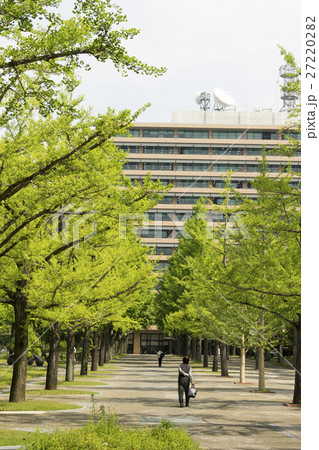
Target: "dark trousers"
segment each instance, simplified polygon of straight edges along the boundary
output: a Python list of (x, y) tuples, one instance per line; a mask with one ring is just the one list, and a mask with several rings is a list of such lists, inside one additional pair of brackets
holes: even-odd
[(189, 403), (188, 391), (189, 389), (189, 378), (187, 377), (180, 377), (178, 381), (178, 390), (179, 402), (182, 406), (183, 402), (183, 393), (185, 393), (185, 400), (187, 406)]
[(162, 364), (162, 358), (158, 358), (158, 363), (160, 368)]

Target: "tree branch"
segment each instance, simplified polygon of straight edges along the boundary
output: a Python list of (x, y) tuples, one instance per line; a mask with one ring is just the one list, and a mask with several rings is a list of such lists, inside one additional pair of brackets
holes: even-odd
[[(14, 195), (29, 184), (35, 179), (39, 176), (47, 173), (51, 169), (55, 166), (65, 161), (73, 156), (77, 152), (82, 148), (87, 145), (93, 140), (97, 137), (101, 135), (99, 131), (97, 131), (91, 136), (77, 148), (72, 149), (72, 151), (53, 161), (41, 169), (25, 178), (17, 181), (4, 191), (0, 196), (0, 202), (7, 199)], [(96, 148), (99, 144), (91, 146), (90, 150)]]
[(285, 298), (296, 297), (300, 297), (300, 293), (294, 293), (288, 294), (277, 292), (271, 292), (258, 289), (254, 288), (246, 288), (242, 286), (237, 285), (234, 283), (228, 283), (213, 279), (210, 280), (217, 283), (234, 287), (239, 290), (250, 291), (257, 292), (262, 294), (271, 295), (277, 296)]
[(294, 322), (288, 319), (281, 314), (279, 312), (268, 309), (265, 307), (257, 305), (255, 305), (245, 301), (240, 301), (240, 300), (237, 302), (243, 305), (250, 306), (250, 307), (265, 311), (275, 315), (279, 317), (289, 324), (294, 325)]
[(93, 50), (89, 48), (82, 48), (75, 50), (69, 50), (62, 52), (58, 53), (54, 53), (42, 55), (35, 55), (35, 56), (18, 60), (12, 60), (6, 63), (0, 64), (0, 69), (13, 68), (20, 66), (25, 66), (32, 63), (36, 62), (45, 61), (50, 61), (54, 59), (58, 59), (67, 57), (72, 56), (77, 56), (83, 54), (83, 55), (87, 54), (94, 55)]
[(46, 209), (42, 211), (29, 218), (29, 219), (25, 221), (21, 224), (14, 230), (1, 242), (0, 243), (0, 248), (2, 247), (9, 242), (12, 238), (13, 237), (26, 226), (38, 218), (46, 214), (52, 212), (48, 209)]

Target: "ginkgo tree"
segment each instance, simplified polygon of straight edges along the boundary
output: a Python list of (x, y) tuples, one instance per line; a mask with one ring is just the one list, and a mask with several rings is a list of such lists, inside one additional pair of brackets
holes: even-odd
[[(83, 245), (76, 249), (72, 249), (69, 253), (55, 258), (50, 265), (45, 264), (34, 272), (27, 289), (29, 301), (30, 315), (45, 322), (56, 337), (51, 341), (47, 377), (47, 389), (56, 389), (58, 350), (55, 340), (59, 339), (59, 330), (67, 331), (67, 360), (66, 381), (73, 381), (73, 363), (74, 335), (84, 328), (93, 330), (103, 325), (112, 325), (125, 330), (139, 325), (137, 320), (130, 317), (128, 310), (134, 308), (148, 292), (151, 298), (151, 289), (157, 281), (157, 274), (153, 271), (154, 263), (148, 259), (147, 249), (143, 247), (133, 234), (124, 240), (120, 239), (114, 229), (109, 232), (91, 239), (88, 246)], [(97, 245), (102, 235), (108, 244), (101, 245)]]
[[(59, 94), (61, 90), (73, 91), (80, 83), (77, 69), (82, 68), (90, 70), (90, 62), (94, 60), (104, 63), (110, 61), (122, 75), (126, 76), (129, 71), (142, 74), (158, 76), (165, 72), (166, 68), (158, 68), (144, 63), (134, 56), (129, 55), (125, 47), (125, 42), (137, 36), (140, 32), (135, 28), (125, 28), (126, 16), (121, 8), (109, 0), (36, 0), (22, 1), (2, 0), (0, 6), (0, 29), (4, 43), (0, 50), (0, 103), (1, 107), (0, 126), (14, 119), (18, 121), (25, 108), (36, 107), (43, 117), (51, 113), (68, 114), (76, 114), (76, 105), (65, 101)], [(30, 106), (30, 99), (36, 102)]]
[[(149, 66), (128, 55), (122, 42), (136, 35), (138, 30), (119, 28), (126, 18), (121, 9), (106, 1), (74, 1), (72, 16), (63, 20), (57, 8), (63, 3), (55, 0), (27, 2), (3, 1), (0, 6), (0, 18), (5, 45), (0, 50), (0, 68), (2, 79), (0, 85), (1, 127), (0, 153), (1, 157), (0, 222), (1, 235), (0, 250), (1, 277), (0, 302), (13, 306), (15, 319), (15, 360), (9, 401), (25, 400), (26, 352), (28, 346), (27, 325), (37, 307), (30, 297), (32, 283), (36, 283), (36, 273), (53, 266), (62, 271), (76, 262), (84, 271), (85, 261), (89, 265), (103, 247), (100, 242), (90, 249), (90, 236), (97, 235), (108, 245), (108, 231), (117, 228), (121, 215), (142, 213), (156, 204), (165, 188), (147, 178), (142, 186), (133, 186), (123, 175), (124, 154), (112, 142), (113, 136), (125, 134), (142, 109), (133, 114), (128, 110), (117, 113), (111, 110), (96, 116), (81, 107), (81, 99), (76, 99), (72, 93), (79, 82), (75, 71), (80, 67), (88, 65), (82, 57), (89, 55), (102, 62), (109, 59), (124, 74), (129, 71), (146, 74), (161, 75), (165, 70)], [(64, 297), (69, 298), (76, 292), (75, 283)], [(77, 251), (76, 246), (84, 246), (83, 252)], [(78, 272), (72, 273), (76, 280)], [(62, 235), (62, 243), (57, 237)], [(55, 295), (51, 299), (54, 306)]]
[[(228, 241), (225, 232), (225, 225), (219, 227), (220, 234), (216, 234), (213, 243), (206, 242), (205, 252), (187, 256), (188, 279), (184, 286), (190, 298), (195, 299), (199, 305), (208, 304), (216, 323), (223, 323), (226, 335), (231, 333), (234, 327), (246, 334), (251, 334), (259, 348), (259, 390), (265, 390), (264, 366), (264, 349), (276, 343), (275, 336), (281, 333), (284, 327), (294, 327), (297, 337), (297, 347), (295, 371), (295, 385), (293, 403), (300, 403), (300, 364), (301, 352), (300, 341), (301, 337), (300, 272), (300, 190), (291, 183), (292, 177), (298, 175), (291, 172), (288, 162), (286, 171), (275, 177), (269, 177), (267, 170), (267, 161), (264, 153), (260, 166), (261, 173), (256, 178), (253, 184), (257, 194), (256, 199), (243, 198), (233, 190), (232, 194), (240, 201), (239, 207), (233, 209), (235, 215)], [(225, 214), (226, 204), (214, 207)]]

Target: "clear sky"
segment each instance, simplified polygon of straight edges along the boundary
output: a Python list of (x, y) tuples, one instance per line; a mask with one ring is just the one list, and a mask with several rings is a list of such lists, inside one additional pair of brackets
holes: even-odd
[(271, 107), (277, 112), (282, 106), (278, 82), (279, 78), (279, 68), (284, 62), (277, 45), (278, 44), (294, 54), (300, 64), (300, 0), (192, 0), (114, 0), (122, 8), (128, 19), (127, 26), (141, 29), (140, 34), (125, 45), (130, 53), (148, 64), (167, 67), (167, 73), (158, 78), (131, 74), (127, 77), (123, 77), (109, 64), (93, 64), (93, 68), (90, 72), (82, 73), (82, 86), (77, 90), (85, 95), (86, 103), (94, 107), (94, 111), (103, 112), (108, 107), (119, 109), (128, 108), (134, 111), (147, 102), (151, 102), (152, 106), (140, 116), (139, 121), (152, 122), (170, 122), (173, 110), (198, 110), (199, 106), (194, 102), (194, 93), (199, 90), (211, 93), (215, 87), (228, 91), (234, 98), (237, 105), (247, 105), (249, 111), (256, 107), (267, 108)]

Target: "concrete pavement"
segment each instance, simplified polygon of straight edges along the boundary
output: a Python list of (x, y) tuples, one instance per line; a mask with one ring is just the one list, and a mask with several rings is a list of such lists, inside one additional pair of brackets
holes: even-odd
[[(276, 393), (253, 393), (249, 391), (258, 387), (258, 371), (254, 370), (254, 361), (247, 361), (246, 381), (255, 384), (235, 384), (239, 379), (239, 357), (229, 357), (229, 377), (223, 378), (202, 367), (193, 366), (193, 373), (198, 391), (197, 399), (191, 399), (189, 408), (180, 408), (177, 393), (177, 368), (182, 359), (172, 355), (166, 355), (159, 369), (156, 355), (127, 355), (111, 363), (116, 373), (113, 378), (104, 378), (108, 370), (101, 370), (101, 375), (91, 380), (104, 381), (109, 385), (101, 386), (86, 386), (81, 389), (99, 392), (95, 397), (97, 406), (103, 404), (106, 408), (116, 412), (121, 423), (131, 425), (158, 424), (162, 418), (172, 421), (177, 426), (183, 426), (204, 449), (227, 450), (225, 449), (266, 450), (300, 449), (300, 408), (283, 406), (283, 402), (292, 402), (294, 374), (292, 369), (266, 362), (266, 386)], [(89, 396), (62, 396), (59, 401), (78, 404), (84, 407), (80, 410), (28, 413), (0, 413), (0, 428), (25, 429), (50, 429), (63, 426), (80, 426), (88, 420), (91, 405)], [(6, 398), (1, 394), (0, 399)]]

